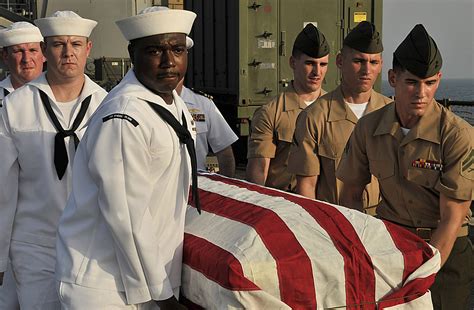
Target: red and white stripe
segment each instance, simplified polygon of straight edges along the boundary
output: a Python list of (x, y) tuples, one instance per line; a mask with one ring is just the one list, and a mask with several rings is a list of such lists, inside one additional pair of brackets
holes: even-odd
[(199, 176), (200, 198), (203, 212), (200, 216), (193, 208), (189, 207), (186, 217), (183, 277), (182, 287), (184, 296), (193, 303), (209, 309), (238, 308), (261, 309), (288, 308), (297, 309), (360, 308), (369, 309), (395, 307), (409, 308), (409, 303), (423, 301), (429, 307), (431, 301), (428, 290), (440, 265), (439, 253), (419, 238), (403, 229), (353, 210), (309, 199), (299, 196), (216, 175)]

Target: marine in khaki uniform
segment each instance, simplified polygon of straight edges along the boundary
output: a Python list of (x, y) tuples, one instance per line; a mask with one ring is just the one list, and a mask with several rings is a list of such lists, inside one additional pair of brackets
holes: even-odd
[[(288, 165), (289, 172), (296, 174), (297, 182), (296, 192), (300, 194), (332, 203), (339, 203), (339, 194), (343, 184), (335, 178), (336, 170), (343, 153), (347, 141), (360, 117), (384, 106), (389, 103), (390, 99), (376, 92), (372, 88), (382, 68), (382, 56), (383, 46), (379, 35), (374, 25), (368, 22), (361, 22), (344, 39), (342, 51), (337, 55), (336, 63), (342, 74), (341, 85), (331, 92), (321, 97), (299, 115), (296, 127), (294, 144), (291, 149)], [(379, 201), (378, 185), (376, 180), (367, 186), (364, 198), (364, 206), (375, 206)]]
[(318, 30), (313, 24), (308, 24), (299, 34), (295, 40), (293, 47), (292, 55), (289, 60), (290, 66), (293, 70), (294, 78), (289, 87), (270, 102), (256, 111), (253, 117), (251, 125), (251, 133), (249, 137), (247, 159), (246, 179), (251, 182), (284, 190), (293, 190), (296, 183), (295, 177), (287, 172), (287, 162), (294, 131), (297, 116), (305, 108), (316, 100), (321, 95), (325, 93), (321, 86), (328, 68), (329, 54), (329, 46), (323, 33)]
[(389, 82), (395, 90), (395, 102), (362, 118), (355, 128), (336, 175), (345, 184), (341, 197), (342, 203), (349, 207), (360, 208), (363, 185), (369, 182), (371, 174), (379, 178), (382, 200), (377, 210), (378, 216), (412, 231), (438, 249), (441, 255), (441, 268), (431, 289), (434, 309), (468, 309), (471, 280), (473, 276), (473, 257), (472, 246), (467, 236), (467, 227), (465, 223), (471, 201), (474, 197), (474, 174), (473, 127), (433, 100), (440, 82), (442, 59), (436, 44), (422, 25), (416, 25), (394, 53), (393, 68), (389, 72)]

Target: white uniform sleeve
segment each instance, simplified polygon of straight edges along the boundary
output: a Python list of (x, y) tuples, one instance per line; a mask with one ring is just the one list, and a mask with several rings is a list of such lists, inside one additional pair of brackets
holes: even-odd
[(238, 138), (226, 121), (218, 109), (213, 101), (209, 101), (209, 106), (206, 112), (208, 119), (208, 129), (207, 136), (208, 142), (213, 152), (216, 153), (226, 148), (238, 140)]
[(10, 131), (7, 120), (6, 109), (2, 109), (0, 116), (0, 272), (4, 272), (7, 267), (12, 229), (17, 206), (18, 194), (19, 171), (18, 156), (17, 150), (10, 135)]
[(99, 132), (95, 131), (91, 135), (96, 134), (96, 138), (88, 141), (87, 146), (90, 155), (89, 170), (99, 189), (99, 208), (115, 241), (114, 245), (123, 283), (128, 301), (134, 304), (149, 301), (150, 299), (159, 300), (167, 299), (173, 295), (172, 288), (166, 272), (164, 264), (160, 259), (160, 250), (155, 236), (159, 236), (161, 228), (166, 225), (165, 220), (156, 219), (160, 214), (151, 214), (150, 210), (152, 187), (151, 168), (151, 157), (145, 133), (139, 125), (135, 127), (130, 121), (113, 119), (102, 123)]

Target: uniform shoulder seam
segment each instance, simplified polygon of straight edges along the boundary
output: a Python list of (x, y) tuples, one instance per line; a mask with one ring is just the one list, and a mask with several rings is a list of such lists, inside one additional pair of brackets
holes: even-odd
[(198, 90), (194, 88), (189, 88), (191, 91), (197, 94), (207, 98), (207, 99), (212, 100), (214, 99), (213, 96), (202, 91)]

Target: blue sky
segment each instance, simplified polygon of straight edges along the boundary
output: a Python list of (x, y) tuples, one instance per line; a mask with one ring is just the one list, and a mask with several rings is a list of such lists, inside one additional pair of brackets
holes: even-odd
[(443, 78), (474, 78), (474, 0), (383, 0), (384, 13), (383, 18), (384, 67), (382, 79), (387, 80), (386, 73), (391, 66), (393, 52), (414, 26), (415, 24), (422, 23), (440, 48), (443, 59)]

